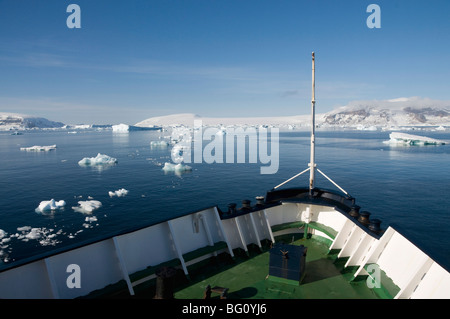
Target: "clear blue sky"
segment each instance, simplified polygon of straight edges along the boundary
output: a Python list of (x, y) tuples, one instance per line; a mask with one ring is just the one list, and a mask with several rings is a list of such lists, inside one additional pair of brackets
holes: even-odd
[[(0, 5), (0, 112), (14, 112), (41, 116), (67, 123), (132, 124), (150, 117), (179, 113), (195, 113), (207, 117), (260, 116), (276, 116), (308, 114), (310, 105), (311, 52), (316, 51), (316, 85), (317, 113), (325, 112), (354, 100), (388, 99), (417, 96), (450, 101), (450, 0), (415, 1), (407, 0), (372, 1), (354, 0), (320, 0), (148, 0), (144, 1), (44, 0), (1, 0)], [(67, 6), (73, 2), (81, 7), (81, 29), (69, 29), (66, 24)], [(373, 2), (381, 7), (381, 29), (368, 29), (366, 7)]]

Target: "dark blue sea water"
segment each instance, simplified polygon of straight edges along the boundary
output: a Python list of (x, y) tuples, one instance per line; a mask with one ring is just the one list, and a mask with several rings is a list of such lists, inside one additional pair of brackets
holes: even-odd
[[(243, 199), (255, 200), (255, 196), (262, 195), (275, 186), (306, 168), (309, 161), (309, 133), (300, 131), (280, 132), (280, 156), (278, 173), (271, 175), (260, 175), (261, 163), (189, 164), (193, 170), (184, 174), (164, 173), (161, 165), (171, 160), (170, 148), (150, 148), (150, 142), (168, 133), (153, 131), (143, 131), (120, 134), (109, 131), (79, 130), (77, 134), (70, 134), (66, 131), (33, 131), (18, 135), (0, 132), (0, 231), (0, 268), (22, 259), (54, 249), (154, 222), (215, 205), (225, 210), (228, 203), (235, 202), (239, 205)], [(381, 219), (383, 229), (391, 224), (399, 225), (422, 248), (447, 268), (450, 264), (450, 145), (430, 146), (394, 147), (382, 142), (389, 139), (389, 132), (351, 131), (318, 131), (316, 137), (316, 160), (320, 169), (354, 197), (358, 205), (372, 213), (371, 217)], [(102, 169), (78, 166), (78, 161), (85, 157), (95, 157), (99, 152), (117, 158), (118, 164)], [(63, 200), (67, 203), (63, 210), (42, 214), (35, 211), (41, 202), (50, 199)], [(90, 199), (99, 200), (103, 206), (89, 215), (72, 210), (78, 203)], [(412, 133), (450, 141), (450, 132), (417, 131)], [(28, 152), (19, 149), (36, 145), (43, 146), (57, 144), (57, 149), (49, 152)], [(308, 173), (285, 185), (285, 187), (308, 186)], [(333, 189), (333, 185), (318, 174), (316, 186)], [(126, 188), (129, 192), (125, 197), (110, 197), (108, 192)]]

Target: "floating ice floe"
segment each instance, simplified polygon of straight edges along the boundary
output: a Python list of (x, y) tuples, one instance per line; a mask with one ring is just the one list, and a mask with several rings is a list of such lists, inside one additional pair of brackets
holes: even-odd
[(228, 132), (227, 131), (225, 127), (221, 127), (216, 134), (217, 135), (222, 136), (220, 135), (224, 135)]
[(191, 171), (192, 169), (190, 166), (179, 163), (180, 164), (175, 164), (167, 162), (163, 165), (165, 166), (161, 169), (164, 170), (166, 172), (178, 172)]
[(174, 128), (170, 136), (170, 143), (173, 145), (178, 144), (182, 144), (189, 145), (192, 141), (192, 130), (189, 128), (184, 127), (180, 127), (178, 128)]
[(56, 145), (44, 146), (40, 146), (34, 145), (36, 146), (28, 147), (21, 147), (20, 150), (25, 151), (49, 151), (54, 150), (56, 149)]
[(442, 145), (446, 144), (446, 142), (441, 140), (438, 140), (433, 138), (422, 136), (398, 132), (393, 132), (389, 135), (390, 139), (390, 140), (384, 142), (393, 145)]
[(66, 204), (66, 203), (64, 200), (56, 201), (53, 199), (52, 199), (48, 201), (41, 201), (41, 202), (37, 208), (34, 210), (37, 212), (43, 213), (51, 211), (55, 211), (58, 210), (63, 209)]
[(13, 236), (18, 239), (26, 242), (30, 240), (38, 240), (41, 246), (47, 246), (51, 245), (54, 246), (61, 242), (56, 239), (57, 235), (61, 234), (62, 231), (57, 231), (59, 232), (54, 233), (54, 229), (49, 229), (44, 227), (40, 228), (33, 228), (30, 226), (25, 226), (21, 227), (16, 228), (21, 234), (18, 233)]
[(97, 217), (93, 216), (91, 217), (87, 217), (85, 218), (85, 222), (93, 222), (98, 220)]
[(76, 238), (75, 237), (75, 236), (84, 231), (82, 230), (83, 229), (79, 230), (73, 234), (71, 233), (68, 234), (70, 235), (66, 236), (70, 239)]
[(170, 144), (168, 142), (163, 140), (158, 140), (160, 141), (151, 141), (150, 144), (151, 147), (166, 147)]
[[(97, 222), (98, 220), (96, 216), (92, 216), (90, 217), (86, 217), (85, 219), (85, 223), (83, 223), (83, 227), (86, 228), (91, 228), (95, 227), (91, 224), (94, 222)], [(95, 225), (98, 226), (98, 224)]]
[(360, 124), (359, 123), (356, 127), (357, 130), (370, 131), (376, 131), (379, 129), (375, 126), (367, 126)]
[(31, 228), (30, 232), (24, 236), (28, 239), (37, 239), (41, 237), (41, 234), (42, 232), (40, 228)]
[(9, 253), (11, 249), (9, 245), (6, 244), (12, 239), (9, 237), (7, 237), (8, 233), (1, 229), (0, 230), (0, 264), (2, 261), (6, 263), (9, 262)]
[(99, 154), (95, 157), (90, 157), (92, 158), (85, 157), (77, 163), (81, 166), (86, 166), (105, 165), (113, 165), (117, 163), (118, 162), (116, 158), (111, 157), (107, 155), (98, 153)]
[(113, 192), (114, 191), (109, 191), (109, 196), (112, 197), (116, 196), (119, 197), (123, 197), (127, 195), (129, 191), (123, 188), (118, 190), (117, 190)]
[(100, 201), (94, 200), (89, 200), (87, 201), (78, 201), (79, 206), (73, 207), (72, 208), (74, 211), (84, 213), (90, 214), (91, 213), (102, 206), (102, 204)]

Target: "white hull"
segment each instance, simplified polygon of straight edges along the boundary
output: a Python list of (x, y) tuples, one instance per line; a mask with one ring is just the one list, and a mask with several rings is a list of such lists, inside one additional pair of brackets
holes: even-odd
[[(74, 298), (82, 296), (124, 279), (127, 283), (130, 294), (134, 294), (133, 287), (141, 282), (154, 278), (153, 274), (135, 281), (130, 275), (151, 266), (155, 266), (175, 259), (188, 276), (187, 266), (223, 251), (233, 255), (233, 249), (240, 248), (246, 250), (249, 244), (261, 245), (261, 241), (265, 239), (273, 241), (275, 236), (284, 233), (303, 232), (304, 228), (289, 228), (289, 224), (300, 222), (309, 223), (309, 232), (322, 237), (331, 243), (330, 249), (340, 249), (339, 256), (348, 258), (346, 265), (359, 267), (354, 276), (367, 275), (365, 267), (371, 264), (377, 264), (400, 289), (395, 298), (450, 298), (450, 274), (396, 230), (390, 226), (381, 237), (374, 234), (346, 213), (334, 207), (304, 203), (286, 203), (267, 207), (238, 216), (221, 219), (216, 206), (137, 230), (119, 235), (40, 259), (0, 272), (0, 298)], [(72, 273), (67, 267), (73, 264), (78, 265), (80, 270), (80, 288), (70, 288), (67, 282)], [(191, 261), (186, 253), (207, 247), (205, 254)], [(286, 225), (285, 229), (272, 233), (279, 225)]]

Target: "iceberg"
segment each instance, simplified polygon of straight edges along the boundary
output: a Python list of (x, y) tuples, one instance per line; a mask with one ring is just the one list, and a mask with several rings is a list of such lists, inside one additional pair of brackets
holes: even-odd
[(117, 190), (113, 192), (114, 191), (109, 191), (109, 196), (112, 197), (116, 196), (119, 197), (123, 197), (127, 195), (129, 191), (123, 188), (118, 190)]
[(116, 158), (110, 157), (110, 156), (98, 153), (99, 154), (95, 157), (90, 157), (92, 158), (85, 157), (77, 163), (81, 166), (103, 165), (112, 165), (117, 163), (118, 162)]
[(182, 163), (176, 164), (166, 162), (163, 168), (161, 169), (164, 170), (166, 172), (180, 172), (191, 171), (192, 169), (190, 166), (181, 164)]
[(92, 126), (93, 125), (85, 124), (78, 124), (73, 127), (76, 129), (90, 129)]
[(89, 214), (91, 213), (102, 206), (102, 204), (100, 201), (94, 200), (90, 200), (86, 201), (78, 201), (79, 206), (76, 207), (72, 207), (73, 210), (77, 212), (85, 213)]
[(41, 201), (41, 202), (37, 208), (36, 207), (35, 211), (41, 213), (58, 210), (63, 209), (66, 204), (66, 203), (64, 200), (56, 201), (53, 199), (52, 199), (48, 201)]
[(389, 135), (390, 139), (390, 140), (385, 142), (394, 145), (443, 145), (447, 143), (444, 141), (424, 136), (421, 136), (410, 134), (398, 132), (393, 132)]
[(123, 124), (119, 124), (117, 125), (113, 125), (112, 128), (113, 132), (128, 132), (130, 127), (128, 126), (130, 125)]
[(36, 146), (28, 147), (21, 147), (20, 150), (27, 151), (49, 151), (54, 150), (56, 149), (56, 145), (44, 146), (40, 146), (34, 145)]
[(112, 125), (112, 128), (113, 132), (124, 133), (126, 133), (132, 131), (142, 131), (155, 130), (159, 130), (162, 128), (160, 127), (153, 126), (151, 127), (142, 127), (129, 125), (121, 123), (121, 124), (116, 125)]

